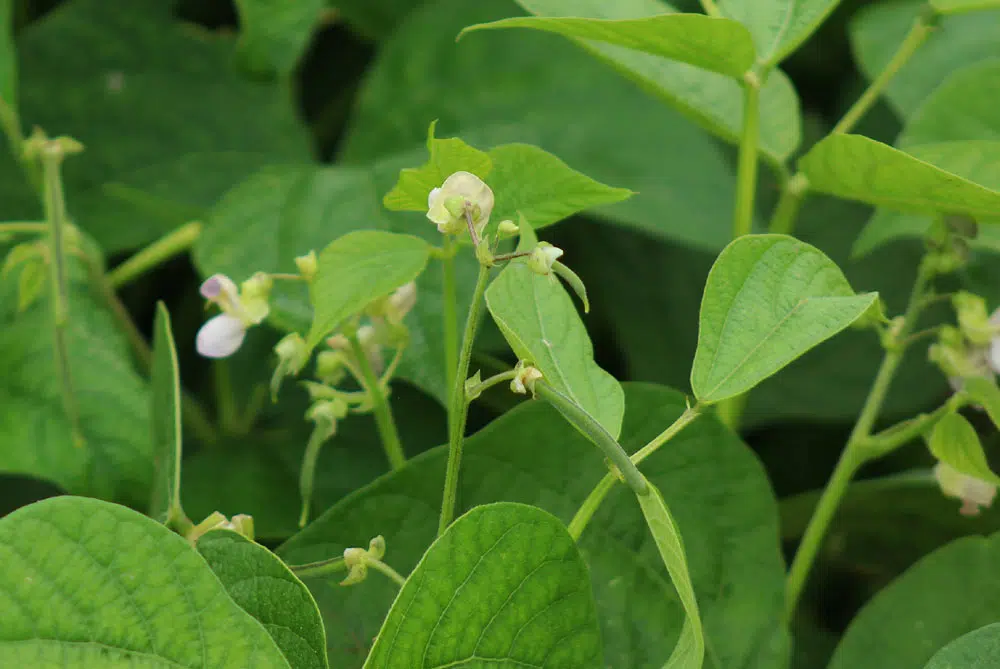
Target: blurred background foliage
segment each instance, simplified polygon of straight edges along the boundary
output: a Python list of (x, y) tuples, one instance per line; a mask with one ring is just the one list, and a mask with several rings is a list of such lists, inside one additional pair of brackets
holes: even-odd
[[(278, 404), (261, 401), (260, 388), (270, 376), (276, 330), (255, 329), (236, 359), (215, 367), (195, 356), (193, 341), (205, 309), (196, 288), (201, 277), (225, 267), (237, 278), (289, 261), (304, 240), (323, 240), (382, 215), (377, 204), (399, 167), (419, 162), (428, 122), (439, 119), (438, 136), (458, 135), (480, 147), (516, 140), (537, 144), (593, 178), (640, 192), (633, 200), (568, 220), (545, 232), (588, 285), (594, 307), (586, 319), (601, 364), (620, 379), (659, 382), (687, 391), (701, 292), (709, 265), (729, 237), (736, 151), (576, 48), (552, 36), (514, 30), (454, 39), (465, 25), (523, 13), (511, 0), (297, 0), (302, 14), (267, 12), (279, 4), (216, 0), (12, 0), (22, 123), (80, 139), (88, 150), (66, 164), (67, 197), (74, 218), (100, 245), (111, 268), (167, 232), (195, 219), (207, 226), (192, 255), (179, 256), (120, 289), (120, 296), (141, 331), (149, 337), (156, 300), (165, 300), (173, 316), (185, 388), (205, 403), (222, 426), (220, 444), (203, 444), (189, 434), (184, 465), (184, 500), (192, 519), (214, 511), (254, 514), (259, 534), (273, 544), (296, 531), (298, 466), (309, 431), (304, 393), (288, 383)], [(866, 470), (839, 514), (799, 622), (796, 662), (817, 667), (860, 605), (927, 551), (957, 536), (1000, 529), (1000, 510), (967, 520), (939, 495), (928, 473), (929, 455), (911, 448)], [(742, 436), (763, 461), (782, 506), (783, 539), (793, 547), (866, 394), (882, 351), (872, 333), (851, 331), (819, 347), (753, 392)], [(916, 4), (847, 0), (783, 67), (798, 91), (803, 116), (801, 152), (826, 133), (866, 85), (865, 74), (899, 41)], [(797, 234), (841, 263), (857, 291), (880, 290), (893, 313), (901, 309), (921, 251), (918, 242), (894, 242), (857, 261), (850, 250), (872, 211), (864, 206), (816, 196), (803, 209)], [(369, 417), (351, 418), (320, 457), (316, 508), (321, 510), (387, 469)], [(113, 370), (100, 355), (126, 356), (109, 323), (90, 322), (78, 354), (94, 363), (80, 377), (122, 374), (116, 395), (91, 398), (119, 408), (115, 425), (93, 427), (111, 444), (142, 429), (142, 382), (131, 369)], [(399, 381), (392, 401), (410, 454), (444, 442), (444, 410), (423, 390)], [(915, 346), (885, 405), (887, 422), (933, 407), (946, 395), (946, 386)], [(857, 131), (890, 144), (925, 91), (904, 72)], [(25, 429), (11, 387), (31, 383), (32, 370), (8, 363), (0, 371), (0, 441), (58, 440), (41, 427), (46, 415)], [(7, 463), (4, 469), (29, 473), (0, 475), (0, 513), (78, 485), (73, 477), (51, 484), (29, 475), (34, 464)], [(5, 220), (38, 219), (37, 199), (6, 152), (0, 159), (0, 202)], [(959, 49), (962, 62), (1000, 56), (1000, 31), (971, 22)], [(474, 364), (485, 368), (511, 360), (498, 333), (487, 324)], [(36, 343), (8, 327), (16, 318), (7, 307), (0, 321), (1, 362)], [(482, 426), (514, 403), (506, 393), (492, 393), (473, 408), (473, 426)], [(954, 52), (928, 52), (909, 66), (940, 78)], [(776, 198), (775, 181), (764, 168), (756, 211), (762, 226)], [(128, 503), (142, 498), (139, 473), (104, 495)], [(969, 274), (989, 287), (996, 273), (982, 260)]]

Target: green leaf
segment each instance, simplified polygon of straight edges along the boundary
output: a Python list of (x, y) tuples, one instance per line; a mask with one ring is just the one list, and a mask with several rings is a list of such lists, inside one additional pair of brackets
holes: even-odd
[(753, 35), (760, 62), (770, 65), (781, 62), (811, 36), (839, 4), (839, 0), (721, 0), (718, 5), (722, 13), (743, 23)]
[(694, 14), (664, 14), (645, 18), (612, 20), (592, 18), (554, 18), (542, 16), (512, 18), (471, 26), (463, 30), (460, 36), (472, 31), (487, 29), (526, 28), (559, 34), (567, 37), (606, 43), (681, 62), (739, 79), (754, 65), (756, 55), (752, 36), (740, 23), (727, 19)]
[[(800, 168), (806, 175), (815, 191), (876, 205), (889, 206), (906, 211), (960, 213), (976, 216), (1000, 216), (1000, 193), (936, 166), (911, 154), (859, 135), (833, 135), (816, 144), (800, 161)], [(935, 153), (958, 151), (966, 155), (977, 146), (965, 142), (941, 143), (938, 152), (926, 151), (921, 155), (933, 159)], [(981, 154), (975, 157), (981, 161), (986, 157)]]
[(987, 10), (993, 8), (1000, 8), (1000, 0), (929, 0), (929, 4), (940, 14), (945, 15)]
[(338, 13), (338, 18), (342, 17), (352, 28), (368, 39), (375, 41), (384, 39), (392, 35), (398, 25), (415, 9), (421, 4), (424, 0), (337, 0), (331, 3)]
[(1000, 112), (995, 103), (996, 97), (1000, 92), (1000, 61), (988, 60), (959, 69), (945, 79), (911, 115), (897, 141), (898, 146), (905, 149), (921, 144), (967, 140), (1000, 140)]
[[(342, 158), (356, 164), (380, 163), (426, 144), (428, 122), (440, 117), (439, 129), (483, 148), (511, 142), (534, 143), (595, 180), (636, 190), (640, 195), (595, 211), (595, 215), (715, 252), (731, 239), (730, 221), (735, 182), (731, 159), (716, 141), (569, 43), (534, 32), (492, 31), (454, 44), (453, 37), (466, 25), (510, 16), (513, 6), (507, 0), (435, 0), (418, 10), (380, 50), (380, 56), (366, 76), (346, 138)], [(417, 164), (421, 157), (396, 164), (386, 191), (395, 183), (399, 168)], [(702, 73), (728, 85), (733, 83), (717, 75)], [(413, 68), (414, 54), (420, 54), (420, 68)], [(414, 218), (413, 227), (431, 226)]]
[(150, 384), (151, 414), (153, 445), (154, 474), (152, 495), (148, 515), (169, 525), (184, 517), (180, 495), (182, 445), (181, 391), (177, 353), (171, 329), (169, 312), (163, 302), (157, 302), (154, 326), (153, 357)]
[(735, 240), (720, 255), (709, 274), (702, 299), (697, 349), (691, 373), (691, 386), (699, 401), (714, 403), (747, 391), (815, 346), (839, 333), (864, 314), (877, 298), (875, 293), (856, 295), (838, 267), (817, 248), (783, 235), (751, 235)]
[[(233, 184), (269, 163), (310, 159), (307, 132), (298, 118), (288, 84), (247, 81), (232, 67), (233, 40), (183, 24), (172, 16), (168, 3), (158, 0), (76, 0), (64, 3), (30, 24), (17, 36), (21, 63), (19, 96), (23, 126), (39, 126), (53, 134), (68, 134), (85, 144), (86, 153), (65, 165), (64, 175), (71, 214), (109, 253), (143, 245), (175, 227), (199, 216)], [(0, 162), (0, 197), (5, 203), (5, 216), (37, 218), (39, 205), (35, 191), (26, 182), (14, 160), (4, 157)]]
[(459, 519), (433, 543), (405, 583), (388, 614), (364, 666), (381, 669), (407, 669), (418, 666), (559, 666), (597, 669), (602, 666), (601, 638), (587, 567), (564, 525), (555, 516), (535, 507), (521, 504), (499, 503), (474, 508)]
[[(766, 669), (781, 665), (788, 648), (787, 632), (781, 624), (784, 569), (778, 542), (775, 504), (766, 476), (750, 450), (712, 417), (696, 421), (641, 465), (647, 478), (662, 490), (684, 538), (696, 596), (702, 611), (707, 642), (720, 666)], [(640, 669), (660, 669), (677, 642), (685, 615), (631, 490), (620, 485), (611, 491), (578, 543), (589, 567), (603, 632), (606, 666)], [(526, 402), (494, 421), (466, 441), (458, 497), (462, 509), (502, 500), (538, 505), (567, 523), (590, 491), (608, 470), (599, 451), (544, 402)], [(384, 536), (388, 547), (385, 561), (403, 574), (413, 569), (435, 537), (447, 450), (438, 448), (409, 461), (406, 467), (344, 498), (277, 551), (289, 564), (300, 564), (339, 555), (348, 546), (365, 546), (375, 531)], [(327, 623), (331, 666), (357, 668), (399, 590), (388, 580), (369, 577), (360, 587), (346, 588), (321, 580), (308, 581)], [(627, 385), (627, 409), (621, 442), (631, 453), (646, 443), (686, 410), (682, 394), (653, 386)]]
[[(909, 117), (928, 96), (954, 71), (977, 62), (1000, 57), (1000, 9), (939, 18), (939, 27), (888, 84), (886, 94), (889, 103), (903, 117)], [(850, 35), (855, 59), (868, 79), (872, 80), (882, 72), (905, 38), (914, 21), (927, 4), (921, 0), (903, 0), (899, 2), (878, 2), (863, 8), (850, 23)]]
[(0, 607), (4, 612), (4, 623), (0, 631), (0, 665), (15, 667), (67, 666), (81, 669), (125, 666), (178, 667), (212, 666), (221, 669), (241, 669), (245, 667), (291, 669), (263, 627), (230, 599), (219, 580), (184, 539), (131, 509), (85, 498), (59, 497), (32, 504), (0, 519), (0, 556), (5, 566), (0, 582)]
[(928, 441), (929, 449), (934, 456), (962, 474), (1000, 485), (1000, 477), (993, 473), (988, 464), (985, 453), (975, 430), (968, 420), (955, 412), (946, 415), (937, 422)]
[(436, 121), (431, 124), (428, 134), (427, 145), (429, 161), (419, 168), (407, 168), (400, 171), (399, 180), (390, 192), (385, 195), (383, 201), (387, 209), (402, 211), (428, 211), (428, 195), (433, 189), (441, 186), (448, 176), (458, 171), (469, 172), (485, 180), (493, 167), (490, 156), (457, 138), (438, 139), (434, 137)]
[[(1000, 141), (969, 140), (965, 141), (953, 141), (913, 146), (908, 149), (910, 154), (966, 179), (1000, 193)], [(925, 239), (931, 230), (935, 219), (931, 216), (880, 208), (871, 218), (856, 242), (852, 254), (857, 258), (891, 241), (902, 238)], [(977, 216), (982, 225), (976, 238), (969, 241), (970, 247), (1000, 251), (1000, 215), (1000, 210), (993, 214)]]
[(0, 106), (5, 106), (12, 110), (17, 110), (17, 62), (16, 49), (13, 37), (13, 20), (14, 4), (13, 0), (0, 0)]
[(1000, 623), (994, 623), (980, 628), (964, 635), (950, 643), (934, 655), (924, 669), (989, 669), (1000, 654)]
[(661, 493), (654, 484), (650, 484), (650, 494), (637, 496), (644, 517), (683, 606), (686, 618), (679, 639), (666, 664), (665, 668), (700, 669), (703, 663), (705, 648), (702, 626), (696, 598), (690, 576), (681, 535)]
[(285, 76), (291, 74), (308, 44), (314, 29), (326, 4), (324, 0), (297, 0), (293, 3), (279, 0), (236, 0), (235, 4), (239, 13), (240, 33), (238, 48), (250, 71), (259, 74), (274, 74)]
[(307, 340), (309, 346), (314, 347), (327, 335), (336, 329), (347, 318), (359, 312), (374, 300), (415, 279), (425, 269), (432, 248), (424, 240), (412, 236), (373, 230), (363, 230), (349, 233), (335, 240), (319, 254), (317, 273), (310, 287), (310, 292), (315, 315)]
[[(614, 45), (590, 40), (578, 40), (583, 48), (673, 107), (708, 131), (731, 143), (739, 144), (742, 129), (743, 97), (740, 84), (725, 76), (693, 68), (685, 63), (664, 62), (662, 58)], [(801, 139), (798, 100), (790, 81), (779, 69), (771, 73), (761, 91), (761, 106), (760, 149), (763, 157), (773, 163), (783, 163), (797, 147)], [(645, 18), (675, 12), (674, 8), (659, 0), (623, 0), (613, 3), (591, 0), (517, 0), (518, 4), (532, 14), (555, 18), (581, 16), (596, 19), (624, 20)]]
[[(569, 397), (593, 417), (616, 439), (620, 434), (624, 409), (624, 395), (618, 381), (594, 362), (593, 344), (569, 294), (554, 275), (543, 276), (535, 273), (523, 261), (511, 261), (485, 291), (487, 308), (517, 357), (536, 366), (551, 385)], [(530, 250), (537, 243), (529, 224), (522, 221), (520, 250)]]
[(112, 316), (94, 298), (89, 286), (80, 285), (82, 270), (76, 262), (68, 263), (72, 280), (69, 296), (68, 362), (79, 413), (81, 431), (86, 443), (82, 447), (75, 445), (64, 407), (59, 377), (53, 360), (54, 336), (50, 295), (44, 294), (25, 311), (17, 311), (16, 287), (9, 280), (0, 282), (0, 444), (0, 471), (28, 474), (52, 481), (69, 493), (98, 497), (145, 508), (150, 500), (153, 454), (151, 437), (149, 388), (132, 367), (129, 349)]
[(986, 411), (994, 425), (1000, 428), (1000, 391), (994, 379), (982, 377), (975, 377), (964, 380), (963, 390), (972, 400)]
[(265, 548), (235, 532), (228, 530), (213, 530), (198, 539), (197, 550), (209, 565), (235, 603), (252, 616), (266, 629), (292, 669), (326, 669), (328, 665), (325, 632), (317, 605), (306, 587), (281, 560)]
[(829, 669), (909, 669), (923, 666), (942, 648), (959, 636), (996, 621), (1000, 615), (1000, 600), (992, 596), (998, 586), (996, 565), (1000, 559), (1000, 533), (989, 537), (968, 537), (957, 540), (928, 555), (872, 599), (852, 622), (834, 655)]

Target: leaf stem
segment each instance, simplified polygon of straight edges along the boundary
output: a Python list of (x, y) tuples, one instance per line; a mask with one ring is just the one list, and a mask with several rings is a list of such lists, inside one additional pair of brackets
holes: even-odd
[(928, 12), (921, 12), (912, 25), (908, 34), (888, 63), (858, 99), (845, 114), (832, 130), (830, 134), (846, 133), (850, 132), (861, 118), (867, 113), (884, 91), (891, 80), (909, 60), (934, 30), (935, 14)]
[(192, 221), (176, 229), (147, 246), (110, 271), (107, 276), (109, 282), (112, 287), (117, 289), (130, 282), (153, 268), (190, 248), (202, 232), (203, 226), (201, 222)]
[(455, 257), (457, 249), (457, 245), (450, 235), (445, 235), (444, 246), (444, 253), (442, 259), (443, 338), (446, 379), (451, 380), (457, 375), (459, 346), (458, 338), (457, 295), (455, 273)]
[(31, 234), (35, 233), (40, 234), (45, 233), (49, 228), (48, 224), (43, 222), (7, 222), (5, 223), (0, 223), (0, 235), (7, 234)]
[(467, 396), (470, 401), (474, 399), (490, 388), (503, 382), (512, 380), (517, 376), (518, 372), (515, 368), (493, 375), (471, 387), (467, 391)]
[(466, 322), (461, 351), (449, 401), (449, 450), (438, 533), (438, 537), (447, 529), (454, 517), (457, 495), (458, 479), (464, 442), (464, 436), (468, 412), (468, 404), (465, 392), (465, 382), (467, 378), (473, 345), (484, 304), (484, 296), (489, 276), (489, 267), (481, 264)]
[(622, 477), (626, 484), (638, 495), (649, 495), (649, 486), (626, 452), (610, 433), (582, 407), (543, 380), (539, 380), (534, 383), (533, 391), (536, 395), (553, 406), (576, 428), (601, 449), (607, 459)]
[(50, 254), (49, 258), (51, 299), (53, 312), (54, 344), (53, 357), (59, 377), (64, 409), (71, 426), (74, 444), (80, 448), (85, 442), (80, 426), (79, 409), (75, 395), (68, 351), (67, 330), (69, 318), (68, 287), (65, 250), (63, 246), (63, 233), (67, 218), (60, 169), (64, 155), (62, 147), (55, 141), (46, 141), (40, 150), (44, 189), (44, 207), (49, 226)]
[(871, 431), (905, 352), (907, 336), (914, 326), (923, 304), (928, 285), (933, 273), (926, 258), (921, 263), (900, 328), (894, 337), (897, 344), (889, 347), (884, 357), (864, 405), (844, 449), (808, 523), (787, 576), (785, 617), (791, 620), (816, 557), (830, 524), (851, 480), (860, 467), (869, 461), (886, 453), (884, 448), (870, 448)]
[(401, 587), (405, 584), (406, 579), (387, 564), (370, 556), (365, 558), (367, 564), (387, 577)]
[(744, 78), (744, 94), (743, 127), (739, 149), (736, 198), (733, 233), (734, 239), (750, 233), (752, 229), (754, 208), (754, 200), (757, 181), (760, 105), (759, 100), (761, 81), (755, 73), (749, 71)]
[(796, 173), (783, 184), (781, 194), (768, 227), (769, 233), (791, 235), (794, 231), (797, 217), (804, 199), (809, 189), (809, 183), (807, 177), (801, 173)]
[[(571, 521), (568, 527), (568, 531), (575, 541), (579, 539), (591, 519), (618, 479), (613, 473), (610, 472), (604, 476), (587, 497)], [(631, 462), (636, 466), (653, 454), (661, 447), (672, 439), (699, 416), (703, 410), (696, 404), (694, 407), (689, 407), (667, 428), (630, 457)]]
[(392, 470), (397, 470), (406, 464), (406, 459), (391, 409), (381, 384), (355, 332), (351, 331), (346, 335), (361, 371), (361, 379), (371, 399), (374, 416), (382, 445)]

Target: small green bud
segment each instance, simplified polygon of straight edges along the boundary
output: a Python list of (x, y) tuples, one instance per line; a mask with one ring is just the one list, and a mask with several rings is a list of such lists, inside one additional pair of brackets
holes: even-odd
[(299, 273), (306, 282), (312, 282), (315, 277), (317, 270), (317, 257), (314, 250), (310, 250), (308, 254), (294, 258), (294, 261)]
[(498, 233), (501, 238), (509, 238), (518, 235), (520, 231), (520, 227), (510, 220), (503, 220), (498, 226)]
[(323, 382), (331, 385), (335, 385), (341, 381), (346, 374), (345, 365), (347, 358), (343, 350), (332, 350), (330, 351), (322, 351), (317, 355), (316, 370), (316, 376)]
[(956, 312), (958, 323), (962, 333), (970, 343), (979, 346), (988, 345), (997, 334), (997, 328), (991, 323), (984, 299), (976, 295), (963, 291), (952, 296), (952, 302)]
[(546, 242), (539, 242), (528, 259), (528, 266), (534, 272), (541, 275), (549, 275), (552, 271), (553, 264), (564, 254), (563, 250)]
[(298, 374), (308, 361), (310, 355), (310, 351), (302, 337), (297, 333), (291, 333), (280, 340), (274, 348), (279, 360), (271, 380), (270, 387), (272, 400), (276, 400), (277, 394), (284, 377)]

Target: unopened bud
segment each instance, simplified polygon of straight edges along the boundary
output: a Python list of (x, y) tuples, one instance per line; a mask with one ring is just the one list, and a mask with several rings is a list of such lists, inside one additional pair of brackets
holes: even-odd
[(514, 223), (510, 220), (503, 220), (498, 226), (498, 233), (501, 238), (508, 238), (519, 234), (520, 230), (519, 226)]
[(298, 374), (308, 361), (310, 355), (310, 351), (302, 337), (297, 333), (291, 333), (278, 342), (274, 349), (279, 359), (278, 364), (272, 377), (270, 386), (272, 399), (276, 399), (279, 388), (284, 377)]
[(543, 377), (542, 372), (535, 367), (527, 364), (523, 361), (519, 361), (515, 369), (516, 374), (510, 385), (511, 391), (518, 394), (525, 394), (530, 390), (534, 396), (534, 386), (535, 382)]
[(296, 257), (294, 260), (299, 273), (306, 282), (311, 282), (316, 275), (318, 263), (316, 254), (314, 250), (310, 250), (308, 254)]
[(547, 275), (551, 273), (553, 265), (564, 253), (563, 250), (546, 242), (539, 242), (528, 259), (528, 266), (534, 272), (541, 275)]

